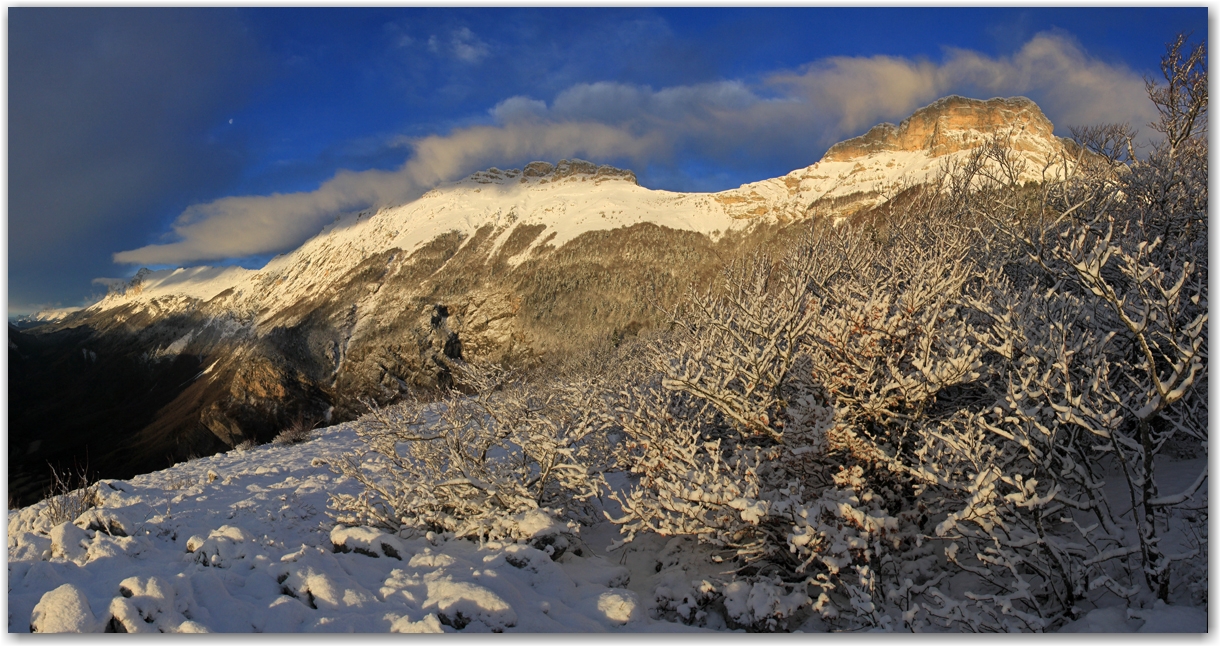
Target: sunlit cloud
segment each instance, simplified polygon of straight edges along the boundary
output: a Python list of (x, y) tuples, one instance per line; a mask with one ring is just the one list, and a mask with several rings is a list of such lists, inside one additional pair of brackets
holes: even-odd
[[(409, 201), (433, 186), (488, 166), (565, 157), (629, 160), (641, 167), (691, 157), (729, 166), (748, 160), (777, 160), (794, 168), (813, 163), (826, 147), (883, 121), (897, 121), (942, 96), (955, 93), (978, 98), (1025, 95), (1037, 102), (1063, 135), (1069, 126), (1123, 121), (1141, 128), (1156, 117), (1140, 76), (1129, 69), (1092, 58), (1072, 40), (1056, 33), (1039, 34), (1010, 56), (993, 57), (966, 50), (948, 49), (941, 63), (883, 56), (826, 58), (794, 70), (775, 71), (751, 83), (735, 80), (660, 88), (611, 82), (581, 83), (562, 90), (549, 101), (529, 96), (510, 96), (488, 111), (495, 124), (460, 128), (447, 134), (407, 141), (412, 155), (398, 170), (342, 171), (312, 192), (226, 198), (186, 209), (171, 226), (177, 240), (114, 254), (116, 262), (134, 264), (171, 264), (247, 256), (283, 250), (302, 243), (337, 212)], [(457, 30), (448, 39), (433, 37), (428, 46), (471, 63), (486, 55), (488, 46), (467, 30)]]

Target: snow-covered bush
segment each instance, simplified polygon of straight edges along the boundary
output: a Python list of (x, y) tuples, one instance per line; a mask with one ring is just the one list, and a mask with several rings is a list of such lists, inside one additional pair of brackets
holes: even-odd
[[(1178, 40), (1166, 58), (1167, 87), (1150, 86), (1150, 95), (1165, 117), (1153, 127), (1166, 135), (1144, 160), (1136, 157), (1129, 127), (1091, 129), (1032, 186), (1016, 181), (1023, 173), (1000, 140), (982, 148), (969, 162), (946, 173), (938, 189), (918, 191), (885, 211), (883, 227), (869, 222), (819, 230), (779, 263), (760, 257), (730, 270), (720, 289), (694, 295), (674, 316), (673, 331), (646, 349), (652, 376), (623, 388), (610, 421), (625, 433), (618, 460), (636, 476), (636, 486), (620, 500), (625, 541), (642, 531), (696, 537), (732, 563), (730, 578), (709, 584), (734, 623), (755, 629), (783, 629), (809, 608), (841, 626), (990, 631), (1053, 629), (1113, 594), (1133, 605), (1171, 599), (1175, 568), (1196, 597), (1206, 515), (1204, 459), (1187, 485), (1163, 492), (1157, 466), (1168, 446), (1184, 457), (1205, 457), (1207, 360), (1206, 73), (1202, 49), (1185, 55)], [(775, 615), (750, 619), (738, 612), (758, 584), (807, 599)]]
[(1115, 164), (1113, 137), (1129, 137), (1116, 148), (1131, 150), (1128, 127), (1101, 128), (1111, 139), (1110, 155), (1096, 136), (1081, 142), (1096, 155), (1081, 152), (1068, 177), (1044, 183), (1036, 202), (977, 198), (970, 206), (1028, 258), (1019, 275), (1036, 278), (1019, 288), (1010, 280), (991, 281), (978, 306), (992, 321), (974, 333), (990, 350), (985, 384), (990, 405), (962, 410), (960, 416), (925, 432), (917, 481), (965, 505), (945, 507), (935, 535), (951, 541), (944, 554), (953, 565), (975, 575), (978, 582), (966, 597), (923, 606), (930, 620), (977, 629), (1036, 629), (1074, 618), (1103, 595), (1116, 595), (1138, 605), (1146, 594), (1169, 600), (1173, 564), (1196, 557), (1198, 550), (1180, 542), (1206, 519), (1195, 510), (1176, 514), (1171, 508), (1192, 501), (1207, 476), (1204, 464), (1181, 491), (1161, 491), (1158, 457), (1168, 445), (1207, 455), (1206, 378), (1207, 335), (1206, 138), (1196, 117), (1206, 110), (1206, 72), (1201, 48), (1183, 59), (1178, 39), (1165, 62), (1169, 88), (1149, 90), (1165, 118), (1153, 127), (1168, 135), (1145, 160)]
[[(889, 234), (914, 238), (901, 242), (880, 241), (858, 229), (826, 227), (805, 240), (778, 264), (762, 257), (729, 270), (722, 289), (695, 296), (672, 336), (655, 342), (650, 349), (656, 379), (624, 389), (614, 420), (627, 436), (620, 461), (638, 475), (638, 486), (620, 501), (625, 515), (617, 519), (629, 539), (638, 531), (694, 535), (736, 561), (741, 584), (778, 581), (808, 603), (785, 606), (784, 620), (805, 604), (827, 617), (843, 616), (846, 623), (884, 624), (882, 569), (898, 567), (895, 551), (910, 539), (919, 511), (904, 507), (906, 468), (925, 423), (941, 413), (933, 410), (938, 395), (977, 381), (982, 353), (966, 314), (970, 284), (988, 276), (969, 261), (968, 236), (948, 227), (915, 226), (895, 219)], [(790, 623), (772, 618), (751, 628), (781, 629)]]
[(249, 451), (257, 446), (257, 444), (254, 440), (250, 439), (246, 439), (234, 446), (234, 450), (241, 452)]
[[(1170, 445), (1207, 455), (1207, 310), (1206, 129), (1199, 117), (1206, 114), (1205, 52), (1200, 48), (1185, 56), (1179, 38), (1164, 61), (1167, 86), (1150, 85), (1150, 95), (1164, 118), (1152, 126), (1166, 135), (1145, 161), (1134, 161), (1112, 173), (1082, 172), (1046, 187), (1042, 204), (1057, 219), (1030, 231), (1005, 226), (1018, 218), (1000, 208), (990, 214), (1003, 232), (1010, 234), (1042, 272), (1049, 289), (997, 289), (993, 335), (1003, 359), (995, 362), (997, 406), (977, 417), (979, 426), (1008, 441), (1008, 453), (995, 453), (993, 472), (1011, 477), (996, 479), (996, 494), (1015, 507), (1004, 519), (1023, 521), (1024, 527), (997, 541), (994, 531), (980, 528), (1006, 559), (1038, 571), (1027, 595), (1032, 599), (1041, 594), (1041, 616), (1074, 615), (1076, 605), (1098, 588), (1134, 600), (1141, 590), (1169, 600), (1173, 564), (1198, 554), (1187, 545), (1173, 546), (1166, 536), (1187, 534), (1206, 517), (1172, 511), (1195, 497), (1207, 475), (1205, 463), (1184, 490), (1162, 491), (1157, 457)], [(1119, 497), (1107, 500), (1106, 482), (1121, 482)]]
[(456, 372), (458, 381), (469, 393), (456, 392), (433, 405), (403, 404), (384, 409), (375, 407), (357, 431), (368, 448), (363, 454), (350, 455), (336, 465), (340, 473), (358, 481), (364, 488), (358, 496), (340, 495), (331, 498), (338, 523), (381, 527), (397, 532), (450, 532), (459, 537), (531, 539), (538, 535), (537, 509), (569, 525), (591, 516), (588, 501), (597, 494), (594, 477), (587, 466), (585, 437), (594, 429), (589, 399), (581, 386), (563, 383), (535, 384), (491, 364), (464, 364)]

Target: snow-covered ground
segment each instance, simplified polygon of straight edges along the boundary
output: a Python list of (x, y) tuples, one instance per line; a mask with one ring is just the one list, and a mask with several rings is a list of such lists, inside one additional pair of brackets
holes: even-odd
[[(643, 591), (657, 574), (654, 561), (637, 552), (604, 553), (616, 532), (610, 525), (595, 527), (557, 560), (527, 544), (479, 543), (436, 536), (404, 540), (369, 529), (335, 529), (326, 512), (329, 492), (355, 491), (354, 483), (337, 478), (326, 465), (359, 442), (350, 423), (317, 431), (312, 441), (293, 446), (270, 445), (198, 459), (126, 481), (105, 480), (99, 486), (103, 504), (77, 521), (51, 528), (42, 513), (45, 503), (9, 513), (9, 632), (116, 629), (171, 632), (335, 632), (638, 631), (693, 630), (685, 625), (650, 619)], [(552, 525), (538, 522), (539, 534)]]
[[(366, 528), (337, 528), (327, 515), (328, 493), (357, 493), (355, 483), (335, 475), (326, 465), (359, 445), (353, 422), (316, 431), (311, 441), (292, 446), (269, 445), (197, 459), (127, 481), (105, 480), (99, 484), (101, 504), (75, 521), (51, 527), (43, 503), (9, 513), (9, 631), (250, 632), (593, 632), (690, 631), (699, 629), (655, 618), (697, 598), (700, 579), (718, 574), (690, 539), (644, 535), (620, 550), (606, 552), (619, 533), (610, 522), (582, 528), (578, 542), (556, 559), (526, 543), (476, 542), (433, 535), (406, 540)], [(1207, 631), (1206, 612), (1198, 608), (1160, 606), (1132, 614), (1121, 608), (1103, 608), (1064, 628), (1069, 631)], [(539, 517), (535, 537), (542, 536), (557, 526)], [(724, 629), (724, 620), (713, 616), (705, 624)], [(801, 628), (818, 631), (821, 623), (813, 619)], [(610, 482), (626, 486), (621, 476)]]

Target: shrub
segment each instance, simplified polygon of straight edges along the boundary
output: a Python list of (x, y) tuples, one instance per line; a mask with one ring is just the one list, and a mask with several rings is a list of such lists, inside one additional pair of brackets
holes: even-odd
[(313, 430), (317, 427), (318, 423), (316, 420), (311, 420), (302, 415), (298, 415), (292, 422), (278, 433), (273, 440), (274, 443), (280, 445), (291, 445), (305, 442), (309, 440)]
[(66, 522), (73, 522), (84, 513), (100, 504), (99, 497), (96, 484), (90, 484), (85, 469), (81, 469), (78, 473), (51, 468), (52, 484), (44, 500), (46, 506), (42, 514), (52, 528)]

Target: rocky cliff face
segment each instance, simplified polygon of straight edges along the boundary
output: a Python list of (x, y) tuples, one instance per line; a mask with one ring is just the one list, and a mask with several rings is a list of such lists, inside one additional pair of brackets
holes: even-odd
[[(364, 397), (386, 402), (406, 392), (448, 385), (454, 359), (478, 357), (524, 365), (610, 338), (619, 338), (659, 322), (649, 298), (672, 303), (691, 285), (707, 285), (726, 259), (762, 245), (775, 245), (798, 232), (809, 217), (843, 218), (881, 203), (900, 188), (935, 175), (945, 160), (969, 155), (972, 148), (996, 135), (1010, 136), (1013, 149), (1038, 168), (1064, 149), (1036, 105), (1025, 99), (976, 100), (950, 97), (920, 110), (897, 126), (884, 124), (855, 139), (834, 146), (819, 163), (781, 177), (714, 194), (687, 194), (641, 188), (632, 172), (576, 160), (532, 163), (519, 170), (489, 169), (431, 191), (409, 204), (343, 216), (294, 252), (277, 257), (260, 270), (206, 267), (141, 273), (97, 304), (32, 331), (24, 345), (55, 359), (21, 364), (48, 384), (71, 372), (81, 392), (111, 391), (123, 405), (96, 416), (60, 399), (52, 387), (26, 389), (13, 398), (10, 443), (26, 452), (10, 452), (10, 473), (22, 472), (18, 496), (34, 497), (45, 482), (31, 466), (79, 459), (81, 437), (89, 436), (89, 465), (102, 476), (123, 477), (252, 439), (265, 442), (300, 415), (331, 422), (360, 414)], [(76, 365), (82, 350), (92, 363)]]
[(826, 153), (823, 161), (846, 162), (878, 154), (904, 152), (925, 152), (933, 158), (971, 150), (996, 137), (1002, 138), (1013, 151), (1044, 156), (1055, 154), (1061, 144), (1053, 134), (1053, 126), (1035, 103), (1023, 97), (1009, 98), (994, 98), (986, 101), (950, 96), (918, 110), (898, 125), (883, 123), (872, 128), (866, 134), (834, 145)]

